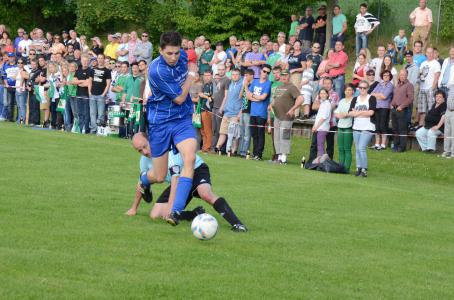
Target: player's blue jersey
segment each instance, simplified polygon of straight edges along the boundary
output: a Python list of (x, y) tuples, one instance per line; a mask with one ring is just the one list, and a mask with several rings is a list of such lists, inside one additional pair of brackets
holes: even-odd
[[(170, 183), (171, 179), (170, 169), (176, 166), (178, 166), (180, 170), (182, 169), (184, 164), (180, 154), (174, 154), (173, 151), (169, 151), (168, 164), (168, 171), (165, 180), (168, 183)], [(140, 172), (146, 172), (152, 169), (153, 168), (152, 159), (142, 155), (140, 161)], [(196, 169), (201, 166), (204, 162), (202, 158), (198, 155), (196, 155), (196, 159), (194, 168)], [(174, 174), (177, 175), (179, 174)]]
[(186, 52), (181, 49), (179, 60), (175, 66), (169, 66), (161, 55), (153, 60), (148, 69), (148, 79), (152, 94), (148, 99), (147, 106), (147, 117), (150, 124), (161, 124), (171, 120), (186, 118), (191, 116), (193, 112), (193, 104), (189, 93), (186, 99), (180, 106), (172, 101), (182, 93), (182, 86), (186, 79), (188, 72), (187, 63), (188, 65), (188, 58)]

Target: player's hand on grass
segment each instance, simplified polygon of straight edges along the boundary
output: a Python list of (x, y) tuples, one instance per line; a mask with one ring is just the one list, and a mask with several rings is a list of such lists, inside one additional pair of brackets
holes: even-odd
[(135, 216), (137, 212), (135, 209), (132, 208), (128, 210), (125, 214), (129, 216)]

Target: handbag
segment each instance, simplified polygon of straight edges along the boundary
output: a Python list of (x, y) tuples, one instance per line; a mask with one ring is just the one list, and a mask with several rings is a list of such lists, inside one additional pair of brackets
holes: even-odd
[(192, 119), (193, 126), (196, 128), (200, 128), (202, 127), (201, 118), (201, 108), (200, 101), (199, 101), (196, 108), (196, 112), (193, 114)]

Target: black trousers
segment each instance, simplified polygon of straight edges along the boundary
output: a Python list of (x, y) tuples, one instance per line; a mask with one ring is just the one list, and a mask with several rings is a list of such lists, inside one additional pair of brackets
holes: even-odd
[(324, 53), (325, 46), (326, 40), (326, 33), (316, 33), (315, 36), (314, 42), (318, 42), (319, 43), (321, 48), (320, 49), (320, 53), (323, 57)]
[(394, 143), (394, 148), (398, 150), (405, 151), (406, 149), (407, 137), (401, 135), (407, 135), (408, 132), (407, 119), (408, 108), (405, 109), (401, 111), (397, 111), (396, 109), (392, 109), (391, 112), (392, 125), (393, 133), (396, 135), (393, 137)]
[[(326, 137), (326, 152), (331, 159), (335, 158), (334, 157), (334, 143), (335, 131), (337, 131), (337, 127), (335, 125), (334, 127), (330, 127), (330, 133), (329, 131)], [(308, 161), (310, 164), (317, 156), (317, 134), (313, 134), (312, 137), (310, 148), (310, 153)]]
[[(16, 101), (15, 94), (16, 96), (15, 89), (13, 88), (8, 88), (6, 89), (7, 105), (7, 114), (4, 116), (8, 121), (13, 122), (15, 121), (14, 115), (16, 103)], [(3, 99), (0, 100), (3, 101)]]
[(57, 111), (58, 104), (60, 100), (58, 97), (53, 103), (52, 101), (50, 106), (51, 118), (51, 126), (54, 128), (61, 129), (63, 125), (63, 117), (62, 113)]
[(31, 124), (37, 125), (40, 124), (40, 104), (36, 99), (36, 97), (34, 93), (33, 92), (29, 92), (29, 116), (28, 123)]
[(263, 153), (265, 144), (265, 128), (266, 120), (267, 119), (256, 116), (251, 116), (250, 119), (251, 130), (251, 134), (253, 142), (253, 156), (257, 156), (261, 158), (262, 158)]

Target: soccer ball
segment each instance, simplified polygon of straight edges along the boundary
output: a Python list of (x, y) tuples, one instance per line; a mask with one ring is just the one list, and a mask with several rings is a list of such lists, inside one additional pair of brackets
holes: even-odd
[(218, 229), (218, 223), (216, 219), (212, 216), (210, 214), (204, 213), (205, 214), (201, 214), (194, 218), (191, 227), (192, 232), (195, 237), (200, 240), (209, 240), (213, 238), (216, 234)]

